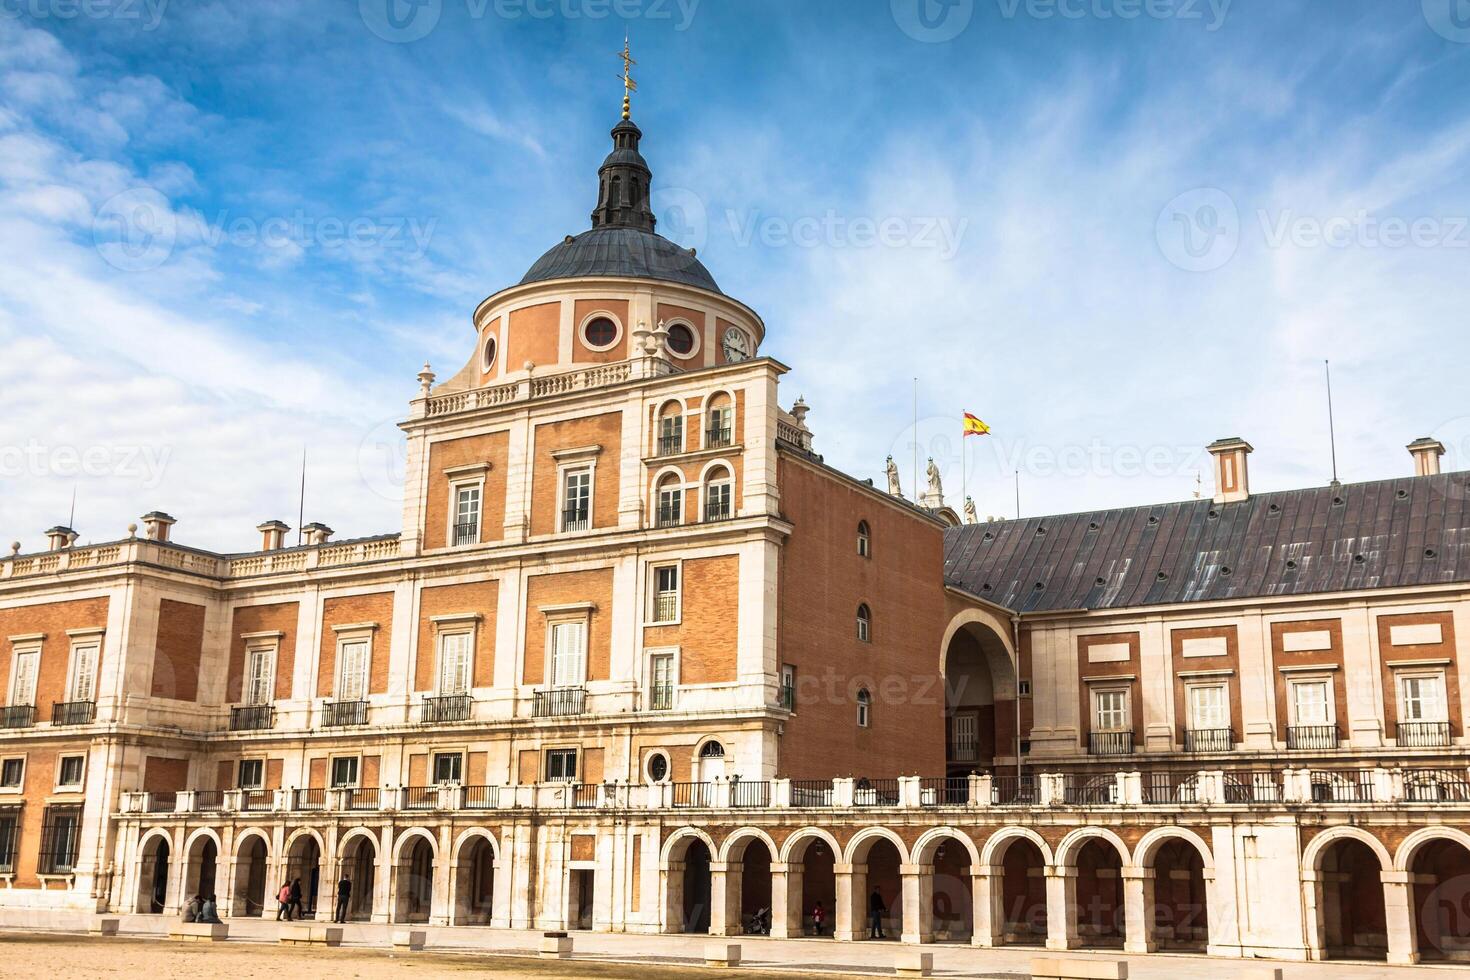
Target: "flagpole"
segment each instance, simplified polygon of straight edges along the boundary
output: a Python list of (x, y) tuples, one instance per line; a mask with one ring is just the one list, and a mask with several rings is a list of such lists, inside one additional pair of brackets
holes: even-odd
[(914, 502), (919, 503), (919, 482), (918, 475), (919, 471), (918, 464), (919, 453), (918, 440), (919, 415), (918, 410), (918, 380), (916, 376), (913, 380), (913, 395), (914, 421), (912, 437), (913, 457), (913, 491), (915, 495)]
[(1327, 397), (1329, 421), (1329, 433), (1332, 469), (1332, 486), (1337, 486), (1339, 482), (1335, 442), (1335, 424), (1332, 394), (1332, 386), (1329, 360), (1324, 360), (1326, 379)]
[(963, 524), (965, 506), (968, 501), (967, 466), (967, 447), (968, 431), (962, 430), (961, 443), (962, 483), (962, 492), (960, 504), (961, 521)]
[(1019, 468), (1015, 472), (1015, 486), (1016, 508), (1016, 517), (1019, 521), (1021, 514)]

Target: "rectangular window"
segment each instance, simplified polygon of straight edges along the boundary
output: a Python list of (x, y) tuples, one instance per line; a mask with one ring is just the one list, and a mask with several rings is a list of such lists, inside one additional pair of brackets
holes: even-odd
[(38, 862), (38, 873), (43, 874), (71, 874), (76, 861), (81, 815), (81, 806), (48, 806), (43, 817), (41, 851)]
[(470, 688), (472, 650), (472, 634), (467, 632), (441, 634), (439, 639), (440, 645), (440, 665), (438, 687), (438, 696), (449, 696), (467, 694)]
[(951, 752), (954, 762), (972, 762), (978, 760), (978, 715), (973, 711), (956, 713), (951, 718)]
[(365, 639), (342, 640), (339, 647), (339, 670), (336, 695), (337, 700), (347, 702), (365, 700), (367, 695), (367, 685), (371, 646), (370, 640)]
[(23, 782), (25, 762), (24, 758), (9, 758), (0, 763), (0, 788), (7, 789), (19, 789), (23, 786)]
[(57, 783), (58, 788), (79, 788), (83, 785), (85, 768), (85, 756), (67, 756), (61, 758)]
[(797, 674), (795, 665), (783, 664), (781, 670), (781, 689), (780, 694), (782, 707), (789, 711), (795, 711), (796, 705), (796, 688)]
[(264, 788), (264, 760), (258, 759), (240, 760), (238, 768), (237, 788), (258, 790)]
[(245, 693), (245, 704), (252, 706), (261, 706), (270, 704), (273, 700), (275, 648), (256, 648), (248, 650), (246, 656)]
[(1095, 730), (1102, 732), (1120, 732), (1128, 730), (1127, 692), (1122, 690), (1094, 691), (1094, 704), (1095, 708), (1094, 723)]
[(1292, 686), (1292, 702), (1295, 725), (1301, 727), (1329, 725), (1333, 723), (1330, 699), (1330, 683), (1326, 680), (1295, 682)]
[(857, 704), (857, 723), (859, 728), (869, 728), (871, 721), (871, 701), (866, 691), (859, 693)]
[(0, 808), (0, 874), (13, 874), (15, 870), (21, 808), (17, 806)]
[(1190, 727), (1197, 730), (1212, 730), (1229, 728), (1230, 724), (1226, 685), (1211, 685), (1189, 687)]
[(99, 647), (96, 643), (87, 643), (76, 646), (73, 650), (73, 672), (70, 701), (78, 702), (90, 702), (95, 700), (96, 675)]
[(566, 471), (564, 476), (563, 493), (563, 509), (562, 530), (568, 532), (586, 530), (590, 528), (590, 518), (592, 475), (590, 468), (580, 468)]
[(710, 522), (730, 519), (733, 515), (733, 502), (732, 483), (726, 479), (709, 483), (706, 489), (706, 505), (705, 521)]
[(359, 761), (357, 757), (338, 757), (332, 759), (331, 767), (331, 784), (333, 788), (355, 788), (358, 784)]
[(1402, 717), (1405, 722), (1440, 723), (1448, 720), (1447, 702), (1443, 674), (1406, 676), (1401, 679), (1402, 697)]
[(434, 781), (439, 784), (448, 783), (462, 783), (462, 776), (463, 756), (459, 753), (436, 753), (433, 759), (433, 765)]
[(16, 651), (15, 655), (9, 704), (13, 706), (34, 706), (36, 681), (40, 650), (32, 650)]
[(587, 623), (580, 621), (553, 624), (551, 632), (552, 647), (551, 686), (558, 688), (580, 687), (585, 681)]
[(679, 615), (680, 577), (678, 565), (659, 566), (653, 570), (654, 588), (654, 596), (652, 622), (659, 623), (668, 623), (678, 621)]
[(479, 543), (480, 533), (481, 500), (482, 490), (480, 484), (460, 485), (455, 488), (455, 516), (453, 544), (459, 546)]
[(684, 495), (684, 487), (676, 481), (671, 481), (667, 486), (660, 489), (658, 493), (658, 506), (657, 523), (659, 527), (668, 527), (680, 525), (682, 521), (682, 506)]
[(675, 658), (672, 653), (661, 653), (650, 656), (651, 706), (654, 710), (668, 710), (673, 708)]
[(546, 754), (546, 782), (574, 782), (577, 778), (577, 751), (573, 749), (549, 750)]

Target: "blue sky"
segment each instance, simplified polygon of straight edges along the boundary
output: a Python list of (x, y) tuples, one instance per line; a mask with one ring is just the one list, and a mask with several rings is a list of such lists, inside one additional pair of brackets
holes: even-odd
[(44, 528), (66, 520), (74, 488), (83, 540), (112, 540), (148, 509), (174, 513), (180, 541), (225, 550), (251, 548), (260, 520), (295, 520), (299, 454), (311, 446), (307, 515), (350, 537), (399, 527), (397, 429), (424, 361), (449, 376), (471, 355), (470, 311), (565, 235), (585, 229), (620, 94), (615, 53), (631, 32), (641, 91), (635, 102), (664, 231), (697, 248), (725, 290), (762, 312), (770, 329), (765, 351), (792, 366), (781, 399), (807, 398), (818, 449), (844, 470), (875, 478), (892, 452), (911, 486), (915, 378), (919, 378), (919, 446), (940, 460), (952, 502), (960, 502), (959, 412), (980, 413), (996, 434), (971, 441), (963, 471), (982, 515), (1012, 513), (1017, 468), (1027, 514), (1188, 498), (1209, 440), (1238, 433), (1254, 443), (1253, 484), (1274, 490), (1323, 483), (1330, 476), (1321, 360), (1333, 359), (1342, 479), (1374, 479), (1408, 473), (1407, 441), (1431, 433), (1450, 445), (1449, 466), (1470, 466), (1470, 410), (1464, 395), (1470, 279), (1470, 3), (1465, 0), (802, 0), (390, 0), (299, 3), (154, 0), (2, 0), (0, 25), (0, 536), (39, 549)]

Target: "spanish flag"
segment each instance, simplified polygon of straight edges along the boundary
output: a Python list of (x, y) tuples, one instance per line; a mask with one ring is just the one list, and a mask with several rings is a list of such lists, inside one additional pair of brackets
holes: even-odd
[(990, 427), (981, 419), (970, 413), (966, 412), (963, 416), (964, 437), (972, 435), (988, 435), (991, 431)]

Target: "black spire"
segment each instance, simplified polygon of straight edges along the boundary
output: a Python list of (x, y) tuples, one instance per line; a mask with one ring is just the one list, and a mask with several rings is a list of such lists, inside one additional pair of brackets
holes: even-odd
[(650, 206), (651, 171), (638, 149), (643, 133), (630, 119), (624, 118), (612, 129), (613, 149), (599, 169), (600, 187), (597, 207), (592, 214), (593, 228), (623, 227), (653, 232), (657, 222)]

